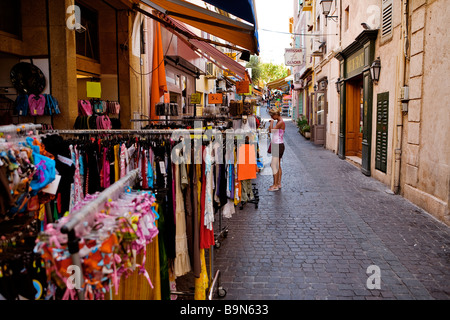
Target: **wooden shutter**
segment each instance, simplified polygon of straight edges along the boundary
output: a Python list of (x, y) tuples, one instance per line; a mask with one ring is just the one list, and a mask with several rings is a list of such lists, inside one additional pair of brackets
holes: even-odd
[(392, 0), (383, 0), (382, 7), (381, 28), (381, 41), (383, 42), (388, 40), (392, 38), (393, 32), (393, 5)]
[(376, 145), (375, 168), (385, 173), (386, 173), (387, 165), (388, 136), (388, 130), (389, 96), (389, 92), (377, 94), (377, 114), (376, 137)]

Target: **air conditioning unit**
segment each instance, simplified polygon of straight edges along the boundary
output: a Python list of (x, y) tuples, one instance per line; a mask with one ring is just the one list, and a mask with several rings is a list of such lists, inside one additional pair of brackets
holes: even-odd
[(206, 78), (215, 78), (216, 76), (214, 68), (214, 64), (211, 62), (207, 62), (206, 65)]

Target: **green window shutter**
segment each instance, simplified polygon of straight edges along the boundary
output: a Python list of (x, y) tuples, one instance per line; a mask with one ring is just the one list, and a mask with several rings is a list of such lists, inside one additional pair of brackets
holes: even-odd
[(387, 165), (388, 138), (388, 131), (389, 97), (389, 92), (377, 94), (377, 114), (376, 137), (376, 144), (375, 167), (376, 169), (386, 173)]

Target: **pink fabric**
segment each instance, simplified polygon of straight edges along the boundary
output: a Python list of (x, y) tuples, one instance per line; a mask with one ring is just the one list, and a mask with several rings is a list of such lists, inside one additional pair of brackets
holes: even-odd
[(273, 133), (272, 138), (272, 142), (276, 144), (279, 144), (284, 143), (283, 137), (284, 135), (285, 130), (281, 129), (276, 129), (272, 130)]
[(28, 99), (30, 114), (33, 116), (39, 116), (44, 115), (45, 106), (46, 102), (45, 97), (42, 95), (37, 96), (33, 94), (31, 94)]
[(126, 148), (125, 144), (123, 144), (121, 145), (120, 156), (120, 178), (124, 177), (126, 174)]
[(86, 116), (91, 116), (93, 112), (92, 113), (92, 108), (91, 103), (87, 100), (79, 100), (79, 115)]

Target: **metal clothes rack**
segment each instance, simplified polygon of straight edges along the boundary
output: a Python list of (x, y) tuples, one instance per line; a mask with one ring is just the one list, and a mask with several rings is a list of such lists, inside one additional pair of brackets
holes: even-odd
[(29, 130), (33, 130), (35, 133), (42, 128), (42, 124), (24, 123), (23, 124), (11, 125), (0, 126), (0, 133), (6, 134), (7, 133), (21, 133), (25, 132)]
[[(79, 240), (75, 233), (75, 227), (92, 213), (102, 210), (109, 199), (116, 200), (124, 191), (125, 187), (132, 185), (140, 178), (140, 169), (134, 169), (112, 185), (99, 194), (97, 198), (85, 205), (81, 210), (74, 214), (68, 222), (61, 227), (61, 232), (68, 235), (68, 249), (72, 259), (73, 264), (82, 269), (81, 260), (79, 254)], [(77, 291), (80, 300), (84, 300), (83, 288)]]
[(193, 133), (203, 133), (203, 130), (187, 129), (179, 128), (181, 129), (111, 129), (113, 130), (103, 129), (69, 130), (55, 130), (52, 132), (60, 134), (85, 135), (93, 134), (91, 135), (108, 134), (137, 134), (141, 135), (154, 134), (161, 134), (159, 135), (169, 134), (177, 130), (186, 130)]
[[(83, 135), (121, 134), (151, 135), (155, 134), (164, 135), (170, 134), (176, 131), (186, 131), (190, 133), (203, 135), (205, 132), (204, 130), (194, 129), (177, 128), (175, 129), (112, 129), (114, 130), (100, 129), (62, 130), (54, 130), (53, 132), (60, 134)], [(209, 275), (210, 285), (207, 296), (209, 300), (212, 300), (214, 292), (217, 288), (217, 295), (222, 298), (226, 296), (226, 290), (220, 285), (221, 272), (220, 270), (216, 270), (213, 278), (214, 266), (213, 260), (214, 252), (214, 247), (219, 248), (220, 246), (219, 237), (226, 238), (228, 234), (228, 226), (222, 227), (222, 211), (220, 208), (219, 213), (219, 230), (218, 234), (215, 234), (215, 245), (209, 249)], [(69, 242), (74, 242), (72, 250), (74, 254), (69, 250), (71, 252), (74, 263), (78, 261), (79, 263), (79, 258), (77, 250), (78, 247), (77, 240), (74, 235), (73, 229), (68, 228), (61, 231), (69, 234)], [(247, 201), (247, 203), (254, 203), (256, 208), (258, 207), (259, 198), (258, 191), (255, 186), (257, 185), (252, 183), (255, 199)], [(248, 131), (244, 131), (234, 132), (235, 139), (243, 139), (246, 135), (256, 133), (252, 130)], [(186, 292), (172, 291), (171, 295), (190, 296), (194, 294), (191, 292)], [(216, 129), (217, 133), (228, 134), (227, 130), (222, 131)], [(74, 222), (68, 226), (73, 228), (72, 224), (76, 223)], [(243, 203), (241, 203), (241, 209), (243, 209)], [(77, 216), (83, 217), (79, 213)], [(151, 121), (151, 119), (147, 119), (146, 121)]]

